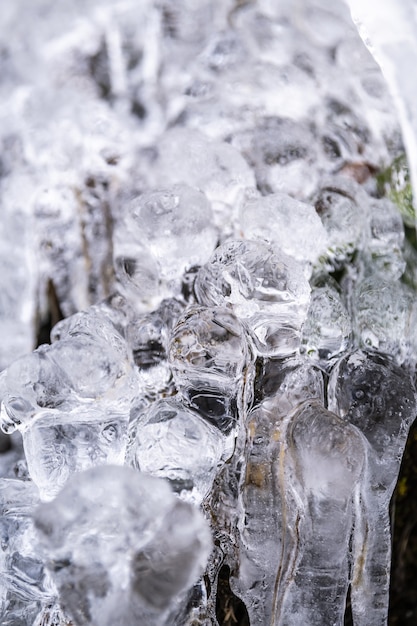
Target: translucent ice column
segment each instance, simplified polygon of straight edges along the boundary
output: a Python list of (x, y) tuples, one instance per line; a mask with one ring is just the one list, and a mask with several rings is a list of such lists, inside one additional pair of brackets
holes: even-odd
[(324, 408), (324, 390), (322, 373), (307, 360), (298, 357), (282, 361), (271, 361), (266, 363), (260, 375), (259, 390), (264, 396), (260, 404), (248, 415), (245, 478), (242, 484), (242, 514), (240, 528), (240, 569), (233, 582), (247, 607), (252, 624), (271, 624), (290, 626), (329, 624), (342, 625), (350, 576), (350, 544), (355, 528), (358, 504), (363, 483), (366, 454), (364, 442), (358, 430)]
[(233, 587), (245, 603), (253, 626), (278, 623), (283, 594), (293, 571), (298, 550), (297, 527), (300, 517), (300, 503), (297, 495), (293, 491), (292, 465), (288, 463), (289, 454), (286, 443), (286, 436), (292, 411), (308, 398), (323, 400), (324, 390), (322, 373), (309, 360), (298, 357), (282, 360), (267, 360), (260, 371), (256, 391), (263, 399), (245, 418), (246, 439), (241, 461), (245, 470), (241, 471), (239, 510), (239, 570), (233, 573)]
[(367, 464), (363, 491), (360, 506), (361, 514), (358, 520), (358, 531), (353, 546), (354, 565), (351, 592), (352, 610), (355, 626), (375, 626), (386, 623), (388, 608), (388, 598), (391, 546), (389, 503), (398, 478), (401, 460), (409, 429), (416, 415), (416, 393), (412, 378), (406, 368), (398, 366), (390, 356), (370, 352), (356, 351), (341, 358), (331, 373), (328, 392), (330, 408), (361, 431), (366, 439)]
[[(299, 515), (295, 520), (296, 553), (292, 573), (283, 592), (281, 615), (278, 623), (284, 626), (294, 626), (331, 624), (342, 626), (350, 577), (350, 551), (351, 541), (357, 544), (359, 502), (363, 486), (366, 457), (365, 445), (358, 430), (324, 407), (318, 401), (306, 401), (292, 414), (285, 443), (288, 447), (287, 471), (292, 475), (287, 488), (298, 496)], [(367, 616), (369, 625), (374, 617)]]
[(6, 367), (17, 357), (24, 354), (33, 349), (35, 341), (36, 287), (39, 276), (39, 270), (36, 262), (35, 247), (33, 235), (34, 224), (28, 209), (30, 194), (33, 190), (31, 186), (31, 181), (24, 177), (15, 175), (10, 181), (0, 183), (0, 200), (2, 207), (2, 216), (0, 228), (0, 238), (1, 242), (0, 259), (1, 274), (0, 279), (0, 331), (1, 335), (0, 358), (0, 369)]

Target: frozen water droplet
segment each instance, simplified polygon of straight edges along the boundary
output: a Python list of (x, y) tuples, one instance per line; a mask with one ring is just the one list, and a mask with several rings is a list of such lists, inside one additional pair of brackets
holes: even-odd
[(127, 446), (127, 431), (129, 414), (88, 406), (76, 405), (72, 410), (55, 412), (39, 412), (33, 422), (23, 434), (24, 449), (31, 478), (38, 487), (43, 500), (50, 500), (57, 494), (72, 474), (99, 465), (112, 464), (123, 465)]
[(395, 280), (399, 279), (403, 273), (405, 268), (405, 262), (403, 258), (402, 250), (404, 242), (404, 227), (401, 215), (395, 205), (386, 199), (376, 201), (375, 199), (370, 205), (370, 237), (365, 249), (365, 253), (366, 257), (371, 257), (368, 261), (373, 273), (378, 273), (385, 279), (390, 279)]
[(316, 143), (313, 135), (307, 124), (290, 119), (270, 116), (264, 119), (254, 130), (251, 148), (251, 153), (254, 165), (258, 185), (264, 193), (285, 192), (304, 198), (308, 197), (315, 188), (314, 171), (310, 166), (316, 160)]
[(304, 322), (309, 301), (310, 288), (302, 267), (297, 261), (286, 255), (277, 247), (260, 241), (232, 241), (224, 244), (217, 249), (208, 263), (199, 270), (196, 280), (195, 289), (198, 300), (205, 305), (230, 306), (238, 318), (242, 320), (250, 330), (257, 350), (264, 356), (286, 356), (297, 351), (299, 346), (301, 326)]
[(132, 351), (135, 362), (139, 368), (146, 369), (154, 367), (163, 361), (166, 357), (170, 334), (172, 329), (183, 310), (183, 305), (177, 300), (172, 298), (163, 301), (157, 309), (147, 314), (140, 315), (130, 322), (126, 330), (127, 341)]
[(158, 265), (160, 277), (165, 280), (178, 280), (185, 270), (195, 265), (200, 265), (208, 259), (214, 248), (217, 240), (217, 233), (214, 227), (211, 206), (203, 193), (185, 184), (181, 184), (164, 189), (144, 193), (131, 203), (126, 210), (126, 226), (137, 239), (139, 246), (149, 250), (156, 260)]
[(123, 465), (127, 442), (127, 426), (131, 407), (137, 392), (137, 379), (125, 340), (101, 309), (92, 309), (87, 312), (78, 314), (62, 322), (56, 330), (54, 343), (40, 347), (34, 353), (15, 362), (2, 375), (2, 410), (1, 415), (3, 428), (8, 431), (18, 428), (22, 431), (24, 447), (30, 475), (39, 488), (43, 499), (50, 499), (58, 492), (72, 473), (94, 466), (111, 463)]
[(230, 213), (234, 214), (234, 208), (246, 188), (254, 188), (256, 184), (254, 175), (252, 170), (238, 150), (225, 142), (210, 140), (203, 134), (196, 130), (185, 128), (175, 128), (165, 132), (158, 145), (158, 157), (150, 172), (154, 186), (176, 184), (185, 182), (203, 191), (213, 206), (214, 217), (217, 225), (222, 227), (221, 235), (224, 236), (224, 230), (231, 221)]
[(159, 271), (157, 262), (151, 252), (138, 242), (131, 245), (127, 242), (123, 241), (115, 244), (115, 252), (117, 255), (114, 260), (116, 278), (119, 282), (121, 289), (133, 302), (139, 308), (149, 308), (152, 304), (154, 300), (159, 294), (160, 289), (159, 280)]
[(349, 348), (352, 337), (352, 321), (337, 289), (332, 284), (325, 284), (321, 286), (313, 287), (306, 322), (303, 328), (303, 347), (307, 355), (325, 366), (330, 364), (336, 358)]
[(142, 471), (168, 480), (175, 491), (185, 500), (199, 505), (210, 490), (221, 460), (229, 446), (227, 440), (218, 429), (207, 421), (198, 413), (190, 409), (177, 398), (168, 400), (161, 400), (152, 404), (137, 420), (135, 424), (136, 436), (129, 446), (128, 456), (130, 464)]
[(366, 218), (368, 206), (367, 198), (361, 189), (348, 179), (339, 178), (322, 185), (315, 203), (315, 207), (329, 236), (329, 247), (327, 254), (332, 264), (337, 268), (352, 256), (353, 252), (359, 245), (366, 230)]
[(175, 382), (180, 392), (192, 406), (196, 410), (224, 431), (229, 432), (236, 424), (239, 412), (249, 400), (251, 392), (250, 388), (252, 363), (253, 359), (244, 327), (229, 309), (221, 308), (208, 308), (196, 305), (188, 309), (181, 317), (173, 330), (170, 344), (169, 357)]
[(355, 330), (357, 334), (359, 346), (368, 349), (374, 349), (394, 356), (401, 363), (410, 358), (410, 334), (409, 325), (412, 302), (412, 292), (402, 283), (392, 280), (386, 280), (376, 273), (358, 283), (353, 294), (353, 305), (355, 313)]
[(72, 391), (69, 380), (64, 371), (49, 358), (48, 347), (44, 346), (39, 348), (31, 354), (16, 360), (1, 374), (1, 399), (2, 403), (1, 414), (2, 429), (6, 432), (12, 432), (17, 429), (25, 430), (37, 411), (47, 408), (55, 409), (64, 406)]
[(279, 419), (283, 418), (293, 411), (298, 405), (308, 399), (318, 399), (324, 404), (324, 383), (322, 371), (312, 363), (308, 357), (298, 356), (282, 359), (265, 359), (255, 382), (255, 395), (260, 398), (267, 409), (273, 411)]
[(244, 237), (248, 239), (260, 238), (276, 244), (288, 255), (300, 261), (314, 263), (325, 250), (328, 244), (326, 232), (313, 206), (301, 202), (281, 193), (275, 193), (264, 197), (251, 199), (241, 207), (239, 220)]

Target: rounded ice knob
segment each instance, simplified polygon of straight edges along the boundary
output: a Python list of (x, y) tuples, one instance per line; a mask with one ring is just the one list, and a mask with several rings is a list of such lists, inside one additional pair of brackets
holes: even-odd
[(207, 522), (197, 508), (177, 498), (164, 480), (152, 477), (129, 468), (108, 465), (91, 469), (72, 478), (54, 501), (40, 506), (35, 512), (35, 524), (47, 557), (49, 569), (59, 591), (61, 605), (78, 626), (131, 626), (136, 623), (157, 626), (164, 624), (170, 609), (174, 609), (187, 590), (195, 583), (202, 572), (211, 549), (211, 537)]
[(252, 334), (257, 351), (264, 356), (279, 356), (283, 357), (296, 352), (299, 348), (301, 329), (306, 317), (310, 294), (310, 287), (302, 265), (294, 259), (286, 255), (278, 246), (261, 241), (243, 240), (234, 240), (227, 242), (216, 249), (209, 262), (200, 269), (196, 278), (195, 289), (198, 301), (207, 306), (225, 306), (230, 308), (238, 318), (244, 322)]

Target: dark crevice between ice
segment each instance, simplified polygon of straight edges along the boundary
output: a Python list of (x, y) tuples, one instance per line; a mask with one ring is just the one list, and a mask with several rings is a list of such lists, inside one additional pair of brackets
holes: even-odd
[(219, 571), (218, 580), (216, 600), (216, 616), (219, 626), (250, 626), (249, 616), (245, 605), (242, 600), (235, 595), (231, 589), (230, 584), (230, 567), (224, 564)]
[(351, 604), (351, 600), (350, 593), (351, 591), (349, 586), (347, 598), (346, 605), (344, 620), (344, 626), (353, 626), (353, 620)]
[(42, 315), (38, 315), (38, 320), (36, 336), (36, 347), (46, 343), (50, 344), (50, 334), (51, 330), (58, 322), (64, 318), (60, 305), (53, 281), (49, 279), (47, 289), (47, 311)]

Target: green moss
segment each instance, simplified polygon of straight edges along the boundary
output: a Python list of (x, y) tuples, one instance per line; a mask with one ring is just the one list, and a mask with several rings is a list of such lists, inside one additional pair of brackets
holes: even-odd
[(399, 210), (403, 218), (405, 224), (410, 227), (415, 227), (416, 215), (413, 204), (413, 200), (412, 189), (410, 180), (408, 163), (405, 154), (401, 154), (400, 156), (396, 157), (389, 167), (379, 172), (377, 176), (377, 188), (379, 196), (385, 196), (395, 203)]

